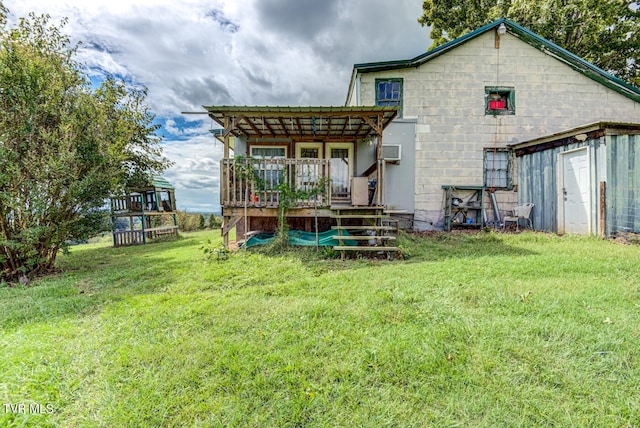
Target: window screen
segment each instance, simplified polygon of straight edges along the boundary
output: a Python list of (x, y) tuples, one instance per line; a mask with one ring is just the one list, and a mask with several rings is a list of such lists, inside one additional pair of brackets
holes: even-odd
[(509, 151), (502, 149), (486, 149), (484, 153), (484, 181), (486, 187), (495, 188), (510, 188), (512, 184), (510, 177), (509, 158)]

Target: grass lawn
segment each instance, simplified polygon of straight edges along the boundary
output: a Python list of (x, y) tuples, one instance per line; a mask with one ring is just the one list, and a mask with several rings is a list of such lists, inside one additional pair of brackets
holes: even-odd
[(425, 239), (406, 237), (400, 242), (410, 256), (406, 261), (324, 260), (312, 251), (302, 250), (276, 257), (240, 252), (223, 261), (206, 261), (199, 247), (206, 238), (219, 242), (219, 231), (186, 235), (178, 241), (115, 249), (103, 244), (81, 245), (59, 259), (60, 275), (35, 281), (32, 288), (0, 286), (0, 426), (218, 426), (293, 427), (558, 426), (631, 427), (640, 425), (640, 248), (596, 239), (538, 234), (439, 234)]

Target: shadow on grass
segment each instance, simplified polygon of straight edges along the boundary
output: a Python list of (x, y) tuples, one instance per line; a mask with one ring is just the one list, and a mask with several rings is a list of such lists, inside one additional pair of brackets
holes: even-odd
[(402, 249), (408, 263), (433, 262), (456, 258), (456, 259), (465, 258), (470, 259), (488, 257), (523, 257), (537, 255), (537, 252), (518, 246), (513, 245), (508, 243), (514, 235), (498, 234), (492, 231), (476, 231), (472, 232), (431, 232), (427, 234), (414, 234), (402, 233), (397, 243)]
[(366, 268), (377, 265), (383, 262), (400, 263), (417, 263), (441, 261), (454, 258), (475, 258), (496, 256), (523, 257), (539, 254), (533, 251), (507, 243), (515, 235), (499, 234), (494, 232), (474, 231), (461, 233), (455, 232), (431, 232), (427, 234), (411, 234), (403, 232), (395, 243), (400, 249), (398, 257), (394, 258), (387, 252), (376, 252), (346, 253), (346, 260), (340, 261), (340, 251), (334, 251), (329, 247), (322, 247), (317, 251), (311, 248), (291, 247), (283, 251), (271, 252), (264, 248), (256, 247), (248, 251), (270, 257), (293, 257), (306, 264), (315, 264), (320, 261), (329, 262), (328, 266), (333, 269), (345, 270)]
[(106, 306), (137, 295), (167, 291), (183, 293), (220, 292), (264, 285), (275, 285), (298, 279), (319, 276), (335, 271), (349, 271), (372, 268), (383, 265), (425, 263), (464, 258), (497, 257), (526, 257), (537, 253), (508, 243), (510, 237), (491, 233), (478, 232), (461, 234), (443, 233), (420, 236), (403, 234), (398, 241), (407, 259), (390, 261), (360, 257), (343, 261), (338, 258), (326, 258), (332, 253), (328, 250), (315, 251), (311, 248), (293, 248), (274, 254), (266, 254), (262, 251), (233, 252), (227, 261), (205, 263), (205, 257), (200, 249), (201, 243), (212, 236), (207, 234), (189, 235), (174, 241), (127, 247), (78, 247), (59, 260), (60, 273), (34, 281), (32, 288), (0, 286), (0, 325), (5, 329), (31, 323), (47, 322), (64, 317), (81, 317), (96, 313)]
[(41, 322), (47, 322), (66, 317), (80, 317), (94, 314), (106, 305), (115, 303), (135, 295), (154, 293), (165, 290), (167, 285), (179, 281), (182, 273), (180, 267), (186, 262), (172, 255), (178, 251), (190, 253), (188, 247), (193, 247), (195, 253), (200, 239), (189, 237), (168, 242), (161, 242), (143, 246), (122, 247), (116, 248), (103, 246), (92, 248), (73, 247), (69, 255), (61, 256), (58, 261), (59, 272), (33, 281), (32, 286), (27, 288), (20, 286), (10, 287), (6, 285), (0, 286), (0, 325), (4, 329), (17, 328), (22, 325)]

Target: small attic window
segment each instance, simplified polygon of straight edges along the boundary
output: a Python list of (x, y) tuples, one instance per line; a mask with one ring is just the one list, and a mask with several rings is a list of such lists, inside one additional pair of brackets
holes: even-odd
[(511, 87), (485, 87), (485, 114), (490, 115), (515, 115), (515, 88)]
[(375, 79), (376, 95), (376, 106), (399, 106), (398, 116), (402, 118), (402, 106), (403, 84), (403, 79), (399, 78), (393, 78), (389, 79)]

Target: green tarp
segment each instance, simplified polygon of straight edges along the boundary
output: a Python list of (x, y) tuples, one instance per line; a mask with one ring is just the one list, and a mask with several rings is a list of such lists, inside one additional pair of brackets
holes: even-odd
[[(289, 239), (289, 244), (297, 246), (316, 246), (316, 233), (296, 230), (290, 230), (288, 233)], [(339, 233), (335, 230), (331, 230), (318, 233), (318, 246), (334, 246), (341, 245), (356, 246), (358, 241), (352, 240), (342, 240), (342, 244), (337, 240), (332, 237)], [(252, 247), (258, 245), (264, 245), (268, 244), (274, 240), (275, 234), (273, 233), (260, 233), (248, 239), (244, 245), (247, 247)], [(347, 232), (343, 230), (342, 235), (347, 236)]]

